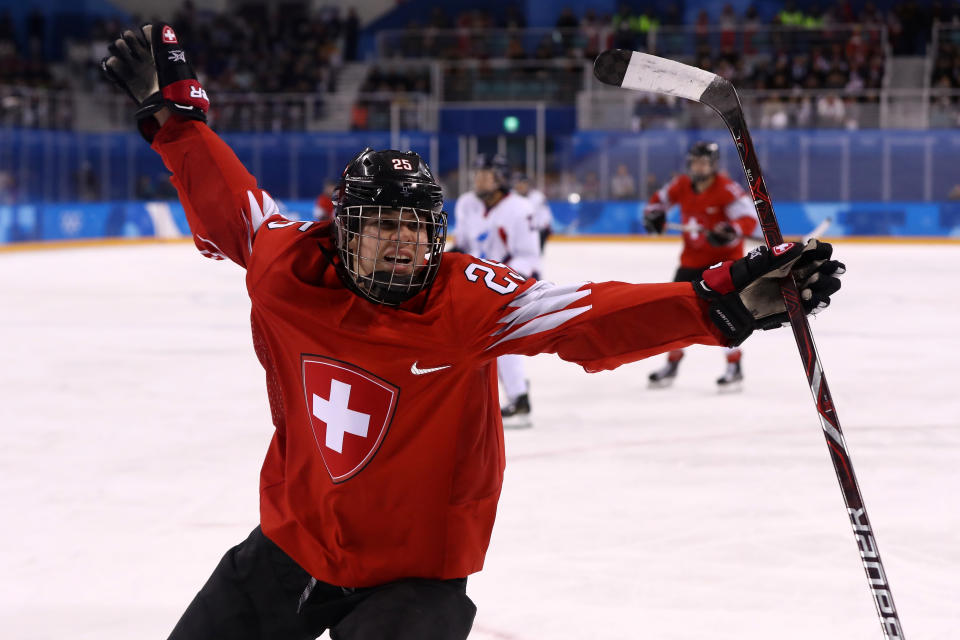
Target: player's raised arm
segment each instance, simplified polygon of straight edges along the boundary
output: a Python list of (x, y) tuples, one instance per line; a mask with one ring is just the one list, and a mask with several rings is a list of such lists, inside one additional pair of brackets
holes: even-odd
[(605, 370), (689, 344), (739, 345), (756, 329), (775, 329), (787, 321), (786, 310), (778, 288), (778, 279), (792, 274), (799, 283), (806, 313), (816, 313), (830, 304), (830, 296), (840, 288), (839, 276), (845, 271), (843, 264), (831, 259), (832, 245), (812, 241), (804, 245), (789, 243), (774, 248), (760, 247), (741, 260), (721, 263), (707, 271), (698, 283), (632, 284), (618, 282), (590, 283), (562, 286), (543, 281), (532, 284), (502, 265), (481, 261), (466, 266), (464, 277), (475, 284), (470, 307), (474, 337), (469, 349), (476, 355), (494, 357), (507, 353), (530, 355), (548, 352), (582, 365), (588, 371)]
[(254, 235), (265, 219), (280, 212), (268, 193), (258, 188), (255, 178), (248, 173), (234, 153), (205, 123), (209, 101), (186, 58), (174, 30), (167, 24), (156, 23), (124, 32), (109, 48), (110, 55), (100, 64), (107, 77), (130, 95), (138, 107), (136, 114), (137, 126), (144, 137), (161, 156), (166, 166), (170, 170), (198, 249), (206, 256), (217, 259), (228, 258), (245, 267), (252, 248)]

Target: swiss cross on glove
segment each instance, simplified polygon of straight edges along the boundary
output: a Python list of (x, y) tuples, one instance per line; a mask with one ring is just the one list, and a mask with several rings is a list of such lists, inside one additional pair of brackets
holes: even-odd
[(740, 260), (723, 262), (705, 271), (701, 281), (693, 283), (698, 296), (710, 302), (710, 318), (729, 339), (731, 345), (739, 345), (757, 328), (767, 330), (790, 324), (786, 307), (780, 292), (779, 279), (792, 275), (800, 292), (801, 304), (807, 314), (816, 314), (830, 304), (830, 297), (841, 288), (839, 277), (846, 271), (844, 264), (832, 259), (832, 245), (812, 239), (804, 245), (797, 243), (786, 243), (770, 248), (762, 246), (753, 250)]
[(178, 116), (206, 122), (206, 113), (209, 108), (209, 99), (188, 62), (172, 27), (163, 23), (152, 23), (137, 29), (124, 31), (121, 37), (107, 47), (111, 55), (101, 60), (101, 67), (107, 78), (129, 94), (139, 108), (135, 115), (140, 132), (150, 143), (160, 126), (153, 115), (165, 107)]

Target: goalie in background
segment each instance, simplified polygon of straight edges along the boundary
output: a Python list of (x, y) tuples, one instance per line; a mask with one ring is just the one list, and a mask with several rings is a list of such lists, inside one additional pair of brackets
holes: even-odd
[[(725, 173), (718, 171), (719, 149), (715, 142), (698, 141), (692, 145), (687, 154), (685, 174), (679, 174), (653, 194), (644, 209), (643, 225), (648, 233), (662, 234), (666, 226), (666, 212), (672, 206), (679, 205), (684, 229), (682, 236), (683, 244), (679, 265), (673, 281), (699, 281), (704, 270), (719, 262), (738, 259), (744, 256), (743, 238), (750, 235), (758, 223), (754, 207), (748, 193)], [(743, 377), (741, 364), (743, 351), (738, 347), (726, 348), (726, 368), (717, 380), (718, 388), (721, 392), (740, 390)], [(669, 351), (666, 364), (649, 375), (650, 388), (670, 387), (675, 378), (684, 353), (682, 349)]]

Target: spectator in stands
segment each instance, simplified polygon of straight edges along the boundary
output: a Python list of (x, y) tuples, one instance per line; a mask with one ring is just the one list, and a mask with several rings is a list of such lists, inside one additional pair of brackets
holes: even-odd
[(846, 121), (846, 110), (843, 102), (836, 94), (827, 94), (822, 96), (818, 99), (816, 112), (818, 126), (826, 128), (839, 128), (844, 126)]
[(601, 193), (601, 186), (600, 181), (596, 172), (591, 171), (586, 174), (582, 183), (580, 194), (584, 200), (599, 200)]
[(17, 200), (16, 185), (16, 181), (12, 173), (5, 171), (0, 171), (0, 205), (10, 205), (15, 204)]
[(786, 99), (776, 97), (765, 101), (762, 108), (760, 126), (767, 129), (783, 129), (787, 128), (790, 122), (788, 111), (788, 104)]
[(15, 42), (15, 31), (10, 11), (9, 9), (5, 8), (0, 15), (0, 43), (7, 43), (11, 45)]
[(571, 7), (568, 6), (563, 8), (555, 24), (555, 27), (560, 30), (576, 30), (579, 26), (579, 22)]
[(720, 44), (721, 48), (730, 49), (734, 47), (736, 43), (737, 18), (732, 6), (729, 3), (724, 5), (719, 18), (718, 24), (720, 28)]
[(761, 22), (758, 11), (753, 4), (746, 11), (742, 27), (743, 33), (743, 43), (742, 50), (745, 55), (753, 55), (757, 53), (757, 33), (761, 26)]
[(852, 96), (845, 96), (843, 100), (844, 111), (845, 115), (843, 125), (847, 130), (855, 130), (859, 128), (859, 121), (861, 108), (857, 101)]
[(647, 200), (659, 189), (661, 185), (656, 174), (654, 173), (648, 173), (645, 179), (644, 190), (640, 195), (640, 200)]
[(369, 110), (366, 101), (360, 100), (355, 103), (351, 110), (351, 130), (365, 130), (368, 128), (369, 118)]
[(514, 36), (509, 39), (505, 55), (506, 58), (514, 60), (522, 60), (526, 58), (527, 54), (520, 37)]
[(91, 163), (87, 161), (83, 161), (75, 176), (76, 188), (78, 198), (82, 201), (93, 201), (100, 198), (100, 188), (99, 177), (92, 167)]
[(140, 200), (157, 200), (157, 192), (149, 175), (141, 174), (137, 179), (135, 190), (135, 197)]
[(581, 28), (584, 44), (583, 57), (587, 59), (594, 59), (606, 46), (605, 42), (601, 47), (601, 25), (593, 8), (588, 8), (584, 14), (581, 24)]
[(507, 9), (501, 26), (508, 29), (523, 29), (527, 28), (527, 22), (523, 12), (515, 5), (511, 4)]
[(359, 34), (359, 18), (355, 8), (351, 6), (343, 24), (344, 40), (344, 59), (347, 61), (353, 61), (357, 59), (357, 50)]
[(611, 180), (611, 198), (618, 200), (626, 200), (635, 199), (637, 194), (636, 189), (636, 181), (625, 164), (619, 164), (615, 174)]

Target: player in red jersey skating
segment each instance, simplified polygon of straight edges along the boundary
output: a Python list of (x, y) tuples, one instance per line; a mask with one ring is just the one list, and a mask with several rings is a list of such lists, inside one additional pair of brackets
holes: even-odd
[(157, 23), (125, 33), (111, 45), (103, 70), (136, 101), (138, 127), (171, 172), (197, 247), (207, 257), (230, 260), (246, 270), (254, 349), (264, 369), (274, 431), (260, 475), (260, 523), (244, 541), (228, 551), (174, 628), (170, 640), (311, 640), (329, 629), (334, 640), (462, 640), (468, 636), (476, 609), (466, 593), (467, 576), (482, 569), (502, 484), (505, 457), (495, 363), (499, 355), (552, 353), (594, 372), (691, 344), (738, 345), (756, 329), (775, 328), (788, 321), (776, 279), (796, 273), (808, 313), (827, 307), (843, 270), (827, 245), (790, 243), (712, 268), (696, 283), (634, 284), (611, 282), (561, 286), (521, 276), (504, 265), (465, 254), (443, 254), (447, 220), (441, 187), (416, 152), (362, 150), (346, 167), (339, 182), (332, 222), (289, 220), (205, 121), (208, 98), (187, 63), (176, 34), (167, 24)]
[[(753, 204), (745, 190), (724, 173), (718, 171), (719, 152), (717, 144), (712, 142), (696, 142), (689, 150), (687, 156), (687, 173), (677, 176), (653, 195), (644, 210), (644, 226), (648, 232), (660, 234), (665, 230), (667, 209), (679, 204), (683, 226), (683, 248), (674, 281), (697, 281), (708, 266), (727, 260), (736, 260), (744, 256), (743, 238), (750, 235), (758, 223)], [(737, 346), (726, 349), (726, 368), (717, 381), (720, 391), (738, 390), (743, 378), (741, 366), (742, 352)], [(681, 348), (669, 351), (666, 364), (649, 375), (650, 387), (657, 388), (669, 386), (674, 380), (684, 353)]]

